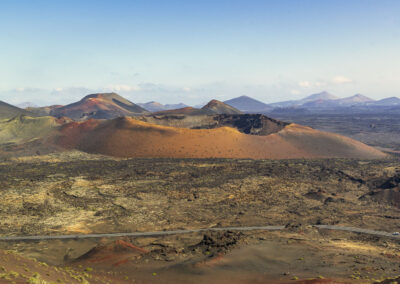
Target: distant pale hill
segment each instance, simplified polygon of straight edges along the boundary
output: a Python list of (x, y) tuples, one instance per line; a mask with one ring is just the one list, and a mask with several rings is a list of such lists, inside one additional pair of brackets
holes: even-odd
[(58, 108), (51, 110), (50, 114), (54, 116), (66, 116), (78, 120), (83, 120), (91, 118), (102, 119), (109, 119), (124, 116), (131, 116), (142, 115), (148, 113), (145, 109), (131, 102), (115, 93), (99, 93), (97, 94), (92, 94), (85, 97), (80, 101)]
[(47, 116), (51, 114), (51, 112), (58, 108), (60, 108), (64, 106), (62, 105), (50, 105), (52, 106), (38, 107), (28, 107), (24, 109), (28, 111), (31, 113), (35, 114), (39, 116)]
[(155, 112), (165, 110), (167, 109), (160, 103), (153, 101), (145, 103), (138, 103), (139, 106), (145, 109), (150, 112)]
[(151, 112), (156, 112), (166, 110), (178, 109), (188, 107), (188, 105), (182, 103), (176, 104), (166, 104), (164, 105), (158, 102), (152, 101), (151, 102), (143, 103), (138, 103), (138, 105), (147, 110)]
[(305, 103), (310, 101), (323, 100), (335, 100), (340, 99), (340, 98), (336, 96), (325, 91), (324, 91), (320, 93), (313, 94), (298, 101), (301, 103)]
[(328, 99), (321, 99), (309, 101), (301, 105), (302, 107), (315, 108), (328, 108), (343, 107), (347, 107), (357, 105), (365, 105), (365, 104), (374, 102), (375, 101), (365, 96), (360, 94), (357, 94), (352, 96), (344, 98)]
[(373, 100), (372, 99), (360, 94), (355, 94), (355, 95), (348, 97), (340, 99), (339, 102), (341, 104), (348, 104), (361, 103), (371, 102), (375, 101)]
[(385, 98), (377, 101), (369, 102), (369, 104), (372, 104), (380, 106), (384, 106), (399, 105), (400, 103), (400, 99), (397, 97), (388, 97), (390, 98)]
[(272, 107), (262, 102), (247, 96), (241, 96), (236, 98), (225, 101), (224, 102), (224, 103), (233, 107), (243, 112), (250, 113), (261, 113), (269, 111), (273, 109)]
[(29, 107), (33, 107), (35, 108), (39, 106), (34, 103), (30, 102), (23, 102), (15, 105), (18, 107), (24, 109)]
[(212, 100), (209, 102), (204, 106), (200, 109), (192, 107), (187, 107), (169, 110), (160, 111), (153, 114), (157, 115), (201, 115), (224, 114), (241, 114), (242, 112), (238, 110), (231, 106), (217, 100)]
[(166, 104), (164, 105), (165, 109), (174, 109), (187, 107), (189, 105), (187, 105), (183, 103), (179, 103), (177, 104)]
[(302, 99), (298, 100), (296, 100), (284, 101), (270, 104), (272, 107), (277, 108), (290, 108), (304, 106), (310, 105), (312, 106), (316, 105), (316, 106), (325, 104), (326, 101), (334, 101), (340, 99), (340, 98), (336, 96), (325, 91), (322, 92), (313, 94)]
[[(375, 101), (363, 95), (359, 94), (354, 95), (349, 97), (340, 98), (327, 92), (321, 92), (309, 96), (299, 100), (295, 100), (279, 102), (270, 104), (271, 106), (275, 108), (274, 113), (279, 112), (283, 112), (290, 113), (291, 110), (295, 110), (295, 108), (309, 109), (314, 111), (320, 109), (329, 109), (334, 111), (336, 109), (342, 111), (344, 110), (342, 109), (358, 106), (374, 105)], [(384, 101), (381, 105), (384, 105)]]

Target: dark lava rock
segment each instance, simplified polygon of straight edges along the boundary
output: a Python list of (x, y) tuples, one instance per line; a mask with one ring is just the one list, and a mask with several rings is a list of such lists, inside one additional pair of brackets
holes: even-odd
[(400, 183), (400, 176), (394, 176), (385, 181), (380, 187), (380, 188), (385, 189), (389, 189), (397, 187), (399, 187)]
[(279, 121), (260, 114), (240, 114), (232, 115), (223, 114), (213, 117), (217, 122), (218, 127), (223, 126), (229, 126), (233, 127), (237, 129), (243, 133), (255, 135), (268, 135), (279, 131), (289, 124), (285, 122)]
[(320, 189), (317, 191), (311, 191), (307, 192), (304, 196), (308, 198), (321, 201), (325, 199), (326, 199), (326, 192)]
[(345, 201), (345, 199), (341, 198), (340, 198), (329, 197), (325, 199), (324, 203), (325, 205), (331, 203), (344, 203)]
[(378, 202), (383, 202), (389, 204), (398, 208), (400, 208), (400, 176), (398, 175), (386, 180), (377, 188), (364, 195), (359, 198), (361, 200), (367, 200), (371, 199)]
[(400, 187), (395, 187), (397, 188), (381, 189), (377, 189), (372, 191), (367, 194), (360, 197), (360, 200), (366, 200), (370, 198), (376, 201), (380, 202), (384, 202), (393, 206), (400, 208)]
[(237, 245), (242, 234), (243, 233), (237, 232), (226, 231), (228, 232), (211, 232), (204, 235), (202, 240), (197, 244), (189, 247), (192, 251), (198, 250), (209, 251), (224, 252), (232, 248)]

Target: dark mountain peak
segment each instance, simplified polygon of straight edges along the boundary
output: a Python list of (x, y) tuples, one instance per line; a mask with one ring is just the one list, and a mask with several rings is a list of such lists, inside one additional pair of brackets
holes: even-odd
[(272, 107), (260, 101), (250, 97), (246, 96), (242, 95), (244, 96), (237, 97), (226, 101), (224, 101), (224, 103), (237, 109), (243, 112), (254, 113), (260, 112), (258, 113), (266, 112), (272, 110)]

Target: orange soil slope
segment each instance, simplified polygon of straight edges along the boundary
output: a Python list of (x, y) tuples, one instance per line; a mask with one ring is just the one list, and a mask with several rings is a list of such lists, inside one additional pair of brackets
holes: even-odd
[(299, 158), (326, 158), (331, 157), (372, 159), (386, 157), (383, 153), (362, 143), (339, 135), (317, 131), (310, 128), (292, 124), (277, 133), (265, 136), (250, 135), (244, 134), (233, 128), (227, 127), (212, 129), (190, 129), (161, 126), (139, 121), (131, 118), (123, 117), (107, 121), (97, 121), (93, 120), (79, 123), (71, 123), (64, 126), (61, 130), (62, 134), (58, 139), (58, 143), (67, 148), (76, 148), (89, 153), (96, 153), (119, 157), (164, 157), (187, 158), (209, 158), (213, 157), (226, 158), (282, 159)]
[(100, 244), (93, 248), (85, 254), (76, 259), (73, 263), (81, 263), (94, 265), (101, 266), (117, 266), (122, 265), (142, 255), (150, 252), (140, 247), (135, 246), (127, 241), (122, 240), (118, 240), (111, 243), (105, 244)]

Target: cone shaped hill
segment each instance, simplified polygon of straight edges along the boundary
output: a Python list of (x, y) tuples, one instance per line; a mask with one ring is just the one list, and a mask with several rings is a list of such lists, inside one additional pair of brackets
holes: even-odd
[(239, 114), (243, 113), (239, 110), (235, 108), (220, 101), (216, 100), (212, 100), (201, 109), (203, 110), (208, 110), (213, 112), (217, 114)]
[(50, 114), (57, 117), (64, 116), (69, 117), (75, 120), (82, 120), (91, 118), (100, 119), (109, 119), (124, 116), (130, 116), (143, 115), (149, 113), (146, 110), (115, 93), (100, 93), (96, 94), (93, 94), (86, 96), (81, 100), (77, 102), (61, 107), (53, 109)]
[(50, 116), (37, 117), (27, 116), (23, 110), (6, 105), (7, 115), (14, 111), (18, 115), (13, 118), (0, 120), (0, 144), (5, 145), (11, 144), (31, 147), (32, 141), (53, 149), (76, 149), (90, 153), (95, 153), (118, 157), (218, 158), (288, 159), (293, 158), (360, 158), (369, 159), (386, 157), (386, 155), (378, 150), (362, 143), (340, 135), (316, 130), (300, 125), (287, 123), (273, 119), (261, 114), (243, 114), (238, 110), (214, 99), (200, 109), (188, 107), (174, 110), (151, 113), (114, 93), (88, 95), (78, 102), (65, 106), (53, 108)]
[(261, 115), (215, 115), (212, 119), (218, 123), (210, 124), (205, 120), (203, 125), (198, 125), (197, 129), (166, 126), (142, 121), (134, 118), (124, 117), (106, 121), (92, 120), (68, 123), (61, 127), (55, 143), (60, 146), (71, 149), (78, 149), (85, 152), (101, 154), (118, 157), (154, 157), (187, 158), (242, 158), (265, 159), (316, 158), (360, 158), (369, 159), (385, 157), (385, 154), (360, 142), (335, 134), (318, 131), (310, 128), (294, 124), (288, 124), (273, 120)]

